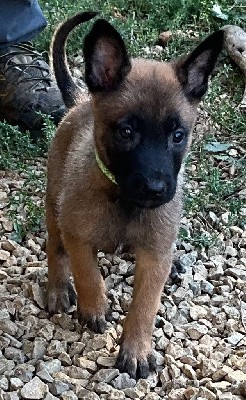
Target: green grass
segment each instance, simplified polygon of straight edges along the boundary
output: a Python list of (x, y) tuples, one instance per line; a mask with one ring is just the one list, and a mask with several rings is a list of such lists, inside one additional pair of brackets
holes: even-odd
[(0, 122), (0, 136), (2, 140), (0, 150), (0, 170), (15, 171), (19, 172), (24, 179), (23, 185), (20, 190), (15, 190), (11, 191), (8, 197), (9, 201), (8, 210), (8, 216), (13, 222), (14, 231), (11, 235), (11, 239), (21, 242), (25, 237), (28, 232), (35, 232), (39, 229), (44, 217), (44, 202), (40, 198), (40, 194), (44, 198), (46, 179), (46, 174), (44, 168), (38, 168), (38, 165), (43, 165), (43, 159), (46, 155), (49, 143), (54, 132), (54, 126), (48, 117), (44, 117), (45, 121), (43, 132), (43, 138), (34, 143), (29, 132), (21, 132), (15, 127), (11, 126), (4, 122)]
[[(217, 2), (208, 0), (172, 0), (168, 1), (158, 0), (129, 0), (105, 1), (75, 0), (65, 2), (61, 0), (40, 0), (41, 7), (48, 21), (48, 27), (36, 38), (35, 45), (38, 50), (48, 54), (51, 37), (56, 25), (63, 20), (79, 11), (94, 10), (100, 11), (100, 16), (105, 18), (109, 21), (120, 31), (126, 42), (129, 50), (133, 56), (147, 56), (143, 49), (148, 45), (151, 49), (156, 43), (160, 32), (170, 29), (173, 33), (173, 38), (168, 44), (165, 50), (159, 55), (150, 53), (149, 57), (166, 60), (177, 57), (193, 49), (199, 41), (211, 32), (226, 24), (237, 24), (245, 28), (246, 20), (245, 0), (220, 0), (219, 4), (223, 13), (228, 14), (228, 20), (224, 21), (212, 15), (212, 6)], [(242, 201), (237, 194), (245, 180), (245, 159), (239, 154), (235, 157), (230, 157), (227, 151), (223, 162), (205, 149), (206, 143), (213, 141), (232, 144), (236, 147), (245, 145), (245, 116), (239, 111), (237, 106), (243, 93), (243, 79), (238, 69), (230, 64), (227, 56), (223, 53), (218, 66), (212, 84), (204, 100), (205, 106), (214, 123), (220, 127), (217, 133), (195, 140), (193, 147), (187, 162), (188, 176), (199, 183), (199, 191), (194, 193), (187, 192), (185, 198), (185, 211), (189, 217), (203, 214), (205, 219), (210, 210), (218, 210), (219, 215), (229, 209), (231, 213), (230, 223), (241, 225), (245, 224), (240, 213)], [(30, 141), (30, 137), (5, 124), (0, 124), (0, 132), (4, 144), (0, 152), (0, 168), (5, 169), (27, 171), (27, 181), (20, 194), (21, 199), (10, 199), (12, 219), (18, 206), (18, 201), (24, 202), (27, 211), (25, 221), (16, 219), (15, 228), (17, 235), (21, 238), (25, 237), (26, 231), (38, 229), (39, 223), (44, 211), (30, 200), (30, 191), (43, 190), (45, 183), (45, 174), (40, 178), (33, 176), (30, 166), (35, 158), (46, 154), (47, 146), (53, 131), (53, 126), (47, 121), (44, 141), (34, 144)], [(92, 25), (92, 21), (75, 30), (68, 42), (68, 58), (71, 63), (75, 55), (82, 50), (83, 37)], [(191, 238), (185, 238), (185, 234), (181, 232), (181, 236), (188, 241), (192, 241), (197, 245), (209, 246), (214, 240), (214, 232), (210, 237), (198, 232)], [(232, 164), (236, 165), (235, 177), (226, 179), (223, 174), (225, 167), (230, 168)], [(193, 162), (199, 167), (192, 173), (189, 168)]]
[[(143, 46), (155, 44), (160, 32), (171, 29), (174, 33), (175, 40), (169, 43), (170, 56), (175, 56), (185, 52), (197, 38), (192, 40), (187, 37), (181, 37), (174, 32), (181, 29), (184, 33), (188, 30), (195, 31), (201, 37), (227, 23), (239, 24), (243, 27), (246, 21), (245, 10), (243, 7), (244, 0), (235, 2), (234, 0), (223, 0), (219, 3), (223, 12), (228, 14), (228, 20), (224, 21), (212, 16), (211, 8), (216, 1), (202, 0), (170, 0), (166, 1), (160, 0), (145, 1), (131, 0), (104, 1), (76, 0), (64, 2), (60, 0), (52, 0), (47, 3), (45, 0), (41, 0), (40, 4), (49, 23), (47, 28), (37, 39), (36, 44), (40, 50), (49, 50), (50, 40), (56, 25), (68, 16), (70, 16), (79, 11), (88, 10), (99, 11), (101, 17), (105, 18), (117, 28), (125, 39), (129, 49), (134, 56), (141, 55)], [(69, 41), (68, 51), (71, 55), (77, 52), (81, 49), (84, 35), (88, 30), (92, 22), (84, 25), (75, 31)]]
[[(246, 160), (245, 155), (242, 150), (245, 146), (246, 119), (245, 115), (238, 108), (243, 91), (243, 81), (241, 76), (237, 70), (233, 70), (231, 65), (221, 63), (221, 67), (210, 87), (205, 99), (205, 106), (213, 121), (219, 127), (218, 132), (194, 143), (191, 153), (188, 160), (188, 169), (190, 163), (195, 162), (198, 167), (191, 177), (198, 182), (204, 182), (199, 188), (199, 195), (194, 198), (187, 194), (186, 199), (186, 210), (193, 215), (198, 212), (202, 212), (206, 215), (211, 210), (218, 212), (220, 214), (228, 210), (231, 213), (230, 224), (236, 223), (243, 226), (246, 222), (244, 217), (240, 215), (241, 206), (245, 206), (245, 200), (241, 199), (238, 194), (244, 187), (246, 172)], [(236, 150), (237, 154), (233, 156), (230, 155), (230, 149), (221, 153), (212, 153), (206, 150), (206, 144), (214, 141), (230, 144), (230, 148)], [(235, 175), (230, 178), (224, 173), (232, 167), (235, 168)]]
[[(31, 232), (35, 232), (39, 230), (40, 226), (44, 219), (44, 201), (45, 185), (46, 181), (45, 177), (45, 173), (42, 169), (39, 174), (38, 172), (33, 170), (33, 164), (25, 167), (26, 178), (22, 187), (18, 192), (11, 193), (9, 197), (9, 209), (8, 213), (9, 217), (13, 222), (14, 231), (11, 235), (11, 239), (20, 242), (24, 239), (27, 233)], [(42, 196), (42, 199), (39, 197)]]

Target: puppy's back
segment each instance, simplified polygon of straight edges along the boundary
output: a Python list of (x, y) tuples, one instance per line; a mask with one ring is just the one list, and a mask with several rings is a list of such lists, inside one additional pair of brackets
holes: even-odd
[[(53, 139), (48, 154), (48, 162), (47, 173), (48, 177), (46, 201), (55, 206), (62, 186), (62, 181), (68, 156), (73, 150), (74, 144), (78, 138), (83, 141), (83, 134), (85, 127), (93, 124), (92, 120), (91, 107), (90, 101), (78, 103), (79, 104), (71, 109), (62, 121), (58, 128), (54, 138)], [(87, 134), (84, 139), (88, 141), (88, 129)], [(92, 128), (91, 130), (91, 141), (92, 139)]]

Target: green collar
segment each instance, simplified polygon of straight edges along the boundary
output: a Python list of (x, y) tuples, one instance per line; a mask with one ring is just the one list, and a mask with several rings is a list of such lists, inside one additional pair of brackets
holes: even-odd
[(115, 177), (108, 169), (100, 158), (98, 154), (97, 150), (95, 150), (95, 155), (97, 163), (100, 169), (103, 173), (110, 181), (116, 185), (117, 185), (117, 183), (115, 179)]

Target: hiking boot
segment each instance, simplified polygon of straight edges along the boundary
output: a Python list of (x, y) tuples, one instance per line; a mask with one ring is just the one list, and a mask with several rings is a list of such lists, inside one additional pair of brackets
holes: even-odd
[(44, 60), (40, 54), (34, 51), (30, 43), (21, 43), (6, 48), (0, 51), (0, 118), (13, 125), (18, 125), (21, 130), (27, 130), (40, 136), (40, 131), (43, 125), (43, 118), (39, 113), (51, 115), (56, 125), (60, 121), (66, 110), (61, 94), (55, 82), (50, 75), (49, 66)]

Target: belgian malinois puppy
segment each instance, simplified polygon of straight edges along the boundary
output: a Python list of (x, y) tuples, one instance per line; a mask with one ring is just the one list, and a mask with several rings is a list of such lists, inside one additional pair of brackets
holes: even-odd
[(206, 91), (209, 78), (223, 43), (223, 31), (218, 31), (212, 34), (188, 55), (172, 62), (161, 62), (142, 59), (131, 59), (120, 35), (109, 23), (102, 19), (97, 20), (84, 41), (85, 80), (92, 98), (83, 101), (67, 67), (65, 51), (65, 44), (68, 34), (75, 26), (92, 18), (97, 13), (87, 12), (74, 16), (59, 27), (54, 36), (52, 51), (54, 72), (66, 105), (71, 108), (59, 126), (49, 152), (48, 167), (48, 180), (46, 202), (48, 237), (47, 249), (49, 268), (49, 312), (67, 311), (75, 299), (75, 294), (69, 279), (69, 272), (71, 268), (76, 289), (79, 321), (95, 332), (105, 332), (108, 307), (105, 285), (97, 264), (97, 251), (113, 252), (121, 244), (126, 245), (136, 256), (136, 265), (133, 300), (125, 321), (116, 367), (134, 377), (146, 377), (155, 365), (151, 347), (152, 330), (164, 284), (169, 274), (172, 261), (172, 245), (177, 235), (182, 204), (182, 164), (191, 142), (191, 134), (196, 118), (197, 105)]

